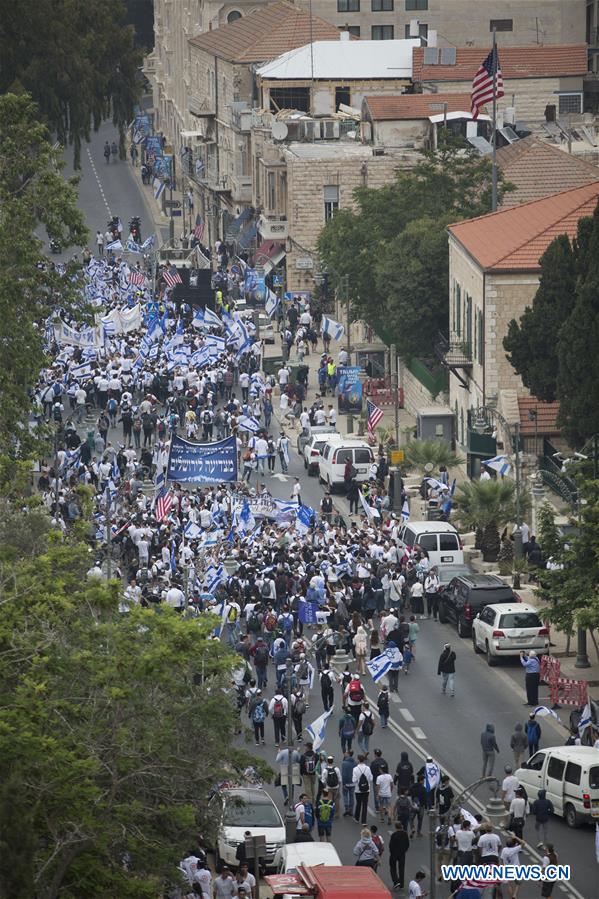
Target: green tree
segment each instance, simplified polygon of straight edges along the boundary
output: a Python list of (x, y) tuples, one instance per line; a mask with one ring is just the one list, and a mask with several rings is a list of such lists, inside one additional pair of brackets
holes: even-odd
[[(407, 356), (418, 351), (430, 356), (439, 325), (446, 321), (448, 312), (447, 275), (447, 239), (443, 228), (449, 222), (489, 212), (491, 201), (491, 167), (489, 161), (468, 150), (459, 142), (451, 142), (437, 151), (424, 153), (422, 161), (411, 171), (398, 170), (394, 182), (379, 189), (361, 188), (355, 191), (356, 210), (340, 210), (319, 235), (318, 248), (322, 261), (336, 273), (336, 279), (348, 276), (349, 293), (353, 314), (365, 317), (387, 340), (396, 342)], [(426, 313), (427, 334), (416, 333), (412, 323), (417, 315)], [(408, 325), (418, 342), (417, 349), (403, 338), (403, 328)], [(508, 187), (500, 178), (499, 198)]]
[[(497, 561), (500, 548), (500, 530), (508, 523), (516, 520), (516, 492), (515, 481), (502, 479), (465, 482), (459, 485), (454, 497), (455, 518), (466, 528), (482, 530), (481, 545), (484, 560), (490, 562)], [(527, 501), (521, 496), (521, 504), (526, 507)], [(527, 510), (521, 508), (522, 515)]]
[(75, 167), (80, 167), (81, 142), (88, 139), (92, 128), (97, 130), (103, 120), (111, 116), (121, 135), (121, 152), (124, 153), (124, 133), (139, 95), (138, 71), (142, 61), (141, 51), (135, 49), (133, 28), (125, 25), (126, 12), (122, 0), (105, 0), (101, 3), (90, 3), (85, 0), (22, 0), (18, 3), (0, 0), (0, 92), (27, 90), (37, 102), (44, 121), (62, 144), (74, 144)]
[(50, 532), (42, 549), (25, 552), (19, 535), (5, 534), (0, 568), (0, 896), (15, 899), (86, 899), (90, 897), (154, 899), (173, 878), (176, 863), (200, 833), (215, 836), (215, 817), (207, 801), (214, 784), (224, 779), (236, 779), (250, 762), (267, 775), (268, 771), (232, 743), (237, 720), (230, 673), (239, 660), (210, 636), (217, 619), (210, 616), (188, 620), (163, 607), (153, 610), (135, 607), (127, 614), (118, 613), (119, 585), (86, 578), (89, 556), (87, 544)]
[(424, 472), (426, 465), (432, 465), (437, 473), (442, 465), (449, 469), (461, 465), (464, 460), (451, 450), (450, 446), (444, 440), (411, 440), (404, 446), (405, 456), (405, 465), (410, 468), (414, 467)]
[(514, 319), (509, 323), (507, 335), (503, 342), (509, 360), (514, 369), (522, 378), (523, 383), (539, 400), (553, 402), (557, 395), (558, 361), (558, 345), (561, 329), (568, 316), (575, 291), (577, 275), (576, 254), (567, 235), (559, 235), (549, 246), (541, 258), (541, 271), (540, 282), (531, 307), (527, 307), (519, 322)]
[[(80, 301), (77, 291), (78, 283), (59, 276), (50, 266), (41, 268), (38, 264), (44, 255), (38, 229), (42, 228), (65, 247), (85, 245), (87, 234), (82, 214), (76, 207), (76, 182), (63, 179), (58, 153), (51, 146), (47, 129), (39, 123), (36, 104), (27, 96), (8, 94), (0, 98), (0, 257), (3, 261), (0, 271), (0, 344), (2, 348), (2, 364), (0, 368), (0, 453), (27, 456), (32, 440), (26, 423), (31, 406), (29, 391), (35, 383), (43, 361), (44, 321), (57, 304), (76, 312)], [(69, 267), (69, 274), (74, 274), (74, 267)]]

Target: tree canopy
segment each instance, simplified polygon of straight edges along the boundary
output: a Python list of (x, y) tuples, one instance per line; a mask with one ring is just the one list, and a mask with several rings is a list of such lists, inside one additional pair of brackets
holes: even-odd
[[(14, 507), (11, 517), (22, 519), (22, 526), (10, 532), (4, 529), (0, 549), (1, 614), (0, 619), (0, 896), (15, 899), (80, 899), (115, 896), (154, 899), (174, 876), (175, 866), (202, 832), (208, 839), (214, 836), (215, 818), (207, 803), (215, 783), (234, 778), (250, 764), (260, 764), (232, 745), (237, 718), (230, 674), (236, 658), (221, 642), (210, 639), (214, 618), (186, 619), (167, 607), (118, 612), (120, 585), (86, 577), (90, 562), (88, 546), (74, 533), (63, 541), (57, 533), (40, 526), (44, 512)], [(25, 535), (33, 527), (38, 535), (34, 545)]]
[[(73, 309), (78, 303), (77, 282), (60, 276), (50, 264), (40, 265), (44, 257), (43, 244), (39, 236), (41, 228), (64, 247), (84, 245), (88, 236), (83, 217), (76, 205), (76, 180), (67, 181), (63, 178), (58, 152), (52, 148), (46, 127), (39, 123), (36, 104), (26, 95), (6, 94), (0, 98), (0, 270), (0, 343), (2, 347), (2, 365), (0, 369), (0, 451), (11, 454), (27, 455), (30, 439), (27, 422), (31, 406), (29, 391), (36, 381), (44, 356), (44, 321), (56, 306)], [(66, 275), (75, 275), (75, 267), (71, 266)]]
[(0, 93), (28, 91), (39, 105), (39, 112), (50, 130), (63, 145), (72, 144), (74, 148), (75, 166), (79, 167), (82, 140), (88, 140), (92, 129), (97, 129), (103, 120), (111, 116), (122, 135), (132, 116), (139, 91), (138, 72), (142, 60), (141, 51), (135, 48), (133, 28), (125, 25), (126, 12), (122, 0), (104, 0), (100, 3), (91, 3), (84, 0), (22, 0), (18, 3), (0, 0)]
[[(488, 212), (491, 206), (491, 167), (489, 161), (454, 143), (447, 144), (437, 151), (425, 153), (422, 161), (412, 171), (398, 170), (394, 182), (379, 189), (360, 188), (355, 191), (356, 209), (341, 209), (320, 233), (318, 247), (323, 263), (331, 269), (336, 280), (348, 275), (350, 300), (355, 313), (362, 316), (389, 342), (395, 342), (401, 355), (430, 357), (439, 330), (447, 331), (448, 311), (448, 252), (446, 228), (448, 223)], [(507, 188), (500, 176), (499, 198)]]

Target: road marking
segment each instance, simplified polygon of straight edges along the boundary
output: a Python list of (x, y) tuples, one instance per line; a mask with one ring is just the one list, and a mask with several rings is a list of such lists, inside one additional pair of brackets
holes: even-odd
[(392, 695), (391, 700), (396, 704), (401, 704), (402, 702), (401, 698), (400, 697), (396, 695)]
[(399, 711), (403, 718), (408, 722), (414, 722), (415, 720), (414, 716), (412, 714), (409, 710), (404, 708), (400, 708)]
[(99, 176), (91, 153), (89, 147), (86, 150), (92, 170), (94, 174), (99, 190), (100, 194), (108, 212), (111, 219), (112, 217), (112, 212), (106, 197), (103, 187), (102, 183)]
[(421, 728), (416, 726), (412, 728), (412, 731), (415, 737), (420, 740), (426, 740), (427, 738), (422, 729)]
[[(390, 717), (387, 724), (415, 755), (425, 761), (430, 753), (421, 746), (411, 734)], [(560, 883), (561, 889), (568, 895), (580, 899), (585, 899), (581, 893), (569, 883)], [(485, 805), (474, 796), (470, 796), (466, 804), (474, 808), (475, 812), (485, 813)], [(443, 766), (444, 772), (448, 774), (453, 784), (459, 792), (464, 791), (466, 785), (462, 784), (450, 771), (447, 766)], [(530, 844), (524, 843), (525, 849), (531, 857), (538, 863), (542, 863), (542, 856)], [(376, 709), (376, 701), (367, 695), (371, 708)]]

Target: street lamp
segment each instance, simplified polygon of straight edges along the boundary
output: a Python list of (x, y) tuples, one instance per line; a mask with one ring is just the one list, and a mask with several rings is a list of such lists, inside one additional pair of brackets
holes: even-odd
[(510, 440), (511, 451), (514, 456), (515, 466), (516, 510), (516, 522), (517, 528), (514, 534), (514, 555), (516, 559), (521, 558), (523, 553), (522, 538), (521, 490), (520, 456), (519, 452), (520, 444), (520, 426), (519, 422), (514, 423), (513, 429), (504, 417), (496, 409), (483, 405), (472, 410), (473, 422), (473, 428), (480, 433), (484, 432), (495, 419), (502, 425)]
[(295, 813), (293, 809), (293, 747), (292, 728), (293, 724), (292, 715), (292, 682), (294, 670), (292, 659), (286, 659), (286, 680), (288, 709), (287, 712), (287, 748), (288, 752), (287, 767), (287, 784), (288, 800), (285, 818), (286, 842), (291, 843), (295, 841), (296, 827)]
[[(502, 827), (506, 824), (508, 813), (502, 800), (498, 795), (501, 785), (497, 778), (491, 776), (481, 778), (463, 789), (454, 799), (450, 808), (446, 815), (446, 822), (440, 830), (446, 831), (457, 813), (461, 810), (462, 805), (485, 783), (491, 787), (492, 793), (484, 809), (484, 817), (495, 827)], [(436, 866), (437, 847), (436, 842), (438, 811), (433, 808), (428, 811), (429, 823), (430, 886), (430, 893), (431, 899), (437, 899)]]

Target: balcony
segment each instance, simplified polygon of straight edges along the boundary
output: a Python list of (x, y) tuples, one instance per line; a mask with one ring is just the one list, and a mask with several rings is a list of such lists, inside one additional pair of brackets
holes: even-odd
[(262, 214), (259, 219), (258, 228), (263, 240), (274, 240), (284, 242), (288, 236), (288, 222), (285, 216), (272, 215)]
[(444, 335), (439, 333), (435, 346), (435, 352), (441, 363), (447, 370), (454, 374), (463, 386), (468, 388), (469, 384), (467, 379), (462, 372), (470, 373), (472, 369), (473, 363), (472, 348), (470, 343), (455, 335), (451, 335), (449, 339)]
[(252, 199), (252, 177), (249, 175), (242, 175), (237, 174), (229, 176), (229, 181), (231, 189), (231, 196), (233, 201), (244, 203), (251, 203)]
[(188, 111), (193, 115), (199, 117), (210, 117), (215, 115), (215, 111), (213, 107), (213, 102), (205, 97), (200, 97), (193, 94), (188, 94)]

